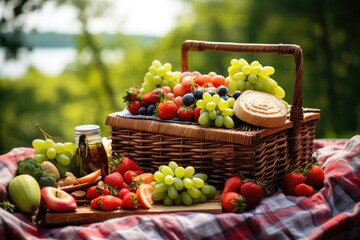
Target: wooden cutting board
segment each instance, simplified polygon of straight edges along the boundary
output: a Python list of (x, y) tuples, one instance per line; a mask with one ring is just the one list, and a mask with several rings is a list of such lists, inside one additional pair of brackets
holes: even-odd
[(57, 213), (48, 211), (45, 216), (45, 224), (50, 225), (71, 225), (86, 224), (103, 221), (114, 218), (127, 216), (132, 215), (143, 215), (158, 214), (167, 213), (190, 212), (196, 212), (218, 214), (222, 212), (219, 193), (215, 198), (204, 203), (195, 204), (190, 206), (166, 206), (159, 204), (154, 204), (151, 209), (146, 209), (142, 208), (135, 210), (128, 210), (120, 209), (112, 211), (100, 211), (91, 209), (88, 205), (79, 206), (75, 212), (61, 213)]

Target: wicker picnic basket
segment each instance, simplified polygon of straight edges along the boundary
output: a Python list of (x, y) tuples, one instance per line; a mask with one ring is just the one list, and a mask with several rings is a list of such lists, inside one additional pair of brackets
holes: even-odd
[(210, 42), (187, 40), (182, 45), (181, 51), (182, 71), (188, 71), (188, 51), (215, 51), (261, 53), (273, 53), (281, 55), (293, 55), (295, 59), (295, 89), (290, 112), (286, 123), (281, 127), (269, 129), (256, 127), (245, 123), (237, 124), (234, 129), (206, 128), (196, 124), (186, 124), (174, 121), (164, 121), (127, 117), (115, 112), (108, 115), (105, 123), (110, 126), (113, 152), (131, 157), (145, 169), (156, 170), (160, 165), (167, 164), (172, 160), (183, 166), (191, 165), (199, 172), (205, 173), (209, 176), (208, 182), (214, 185), (218, 190), (222, 190), (226, 179), (240, 172), (247, 177), (256, 178), (263, 181), (268, 181), (268, 190), (273, 194), (281, 184), (282, 177), (290, 165), (304, 165), (312, 161), (313, 143), (315, 132), (315, 122), (320, 119), (319, 109), (303, 109), (302, 104), (303, 58), (301, 49), (298, 45), (278, 44), (247, 44), (216, 42)]

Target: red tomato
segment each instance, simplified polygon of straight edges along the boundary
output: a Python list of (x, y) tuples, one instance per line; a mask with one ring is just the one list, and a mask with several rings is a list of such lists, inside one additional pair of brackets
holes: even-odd
[(192, 72), (188, 71), (184, 71), (186, 72), (182, 72), (180, 76), (181, 81), (185, 76), (192, 76)]
[(193, 76), (197, 77), (201, 75), (201, 73), (197, 71), (193, 71), (192, 74)]
[(174, 94), (170, 92), (168, 93), (166, 93), (165, 97), (166, 95), (166, 99), (170, 100), (174, 99)]
[(217, 75), (216, 73), (212, 71), (213, 72), (209, 72), (208, 75), (210, 78), (211, 78)]
[(174, 98), (174, 101), (175, 103), (178, 107), (183, 106), (184, 106), (182, 99), (182, 96), (178, 96)]
[(175, 85), (173, 89), (173, 92), (175, 97), (180, 96), (182, 96), (186, 94), (187, 92), (186, 90), (181, 83), (179, 83)]
[(161, 89), (163, 89), (166, 94), (171, 92), (171, 88), (168, 86), (162, 86)]
[(216, 75), (211, 78), (211, 82), (213, 85), (213, 86), (217, 88), (218, 87), (222, 85), (225, 85), (225, 77), (221, 75)]
[(182, 78), (181, 83), (183, 87), (186, 91), (186, 92), (190, 92), (191, 90), (191, 88), (193, 80), (193, 76), (192, 75), (190, 76), (184, 76), (186, 77)]
[(211, 78), (207, 75), (201, 75), (195, 78), (195, 84), (199, 85), (200, 86), (204, 86), (206, 84), (211, 82)]

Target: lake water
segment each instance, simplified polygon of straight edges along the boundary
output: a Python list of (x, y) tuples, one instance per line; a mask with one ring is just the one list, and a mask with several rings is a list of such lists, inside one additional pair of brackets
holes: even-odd
[(19, 56), (17, 60), (5, 60), (5, 50), (0, 48), (0, 78), (8, 78), (15, 79), (20, 77), (24, 75), (29, 67), (29, 66), (33, 66), (45, 74), (52, 76), (60, 73), (64, 70), (65, 66), (75, 60), (76, 54), (76, 49), (72, 48), (34, 48), (31, 52), (21, 49)]

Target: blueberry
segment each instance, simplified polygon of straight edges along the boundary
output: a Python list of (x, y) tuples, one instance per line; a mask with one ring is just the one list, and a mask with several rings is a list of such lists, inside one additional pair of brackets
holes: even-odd
[(228, 89), (224, 86), (220, 86), (217, 90), (217, 92), (219, 96), (223, 96), (227, 95), (228, 91)]
[(198, 99), (202, 99), (203, 91), (202, 89), (196, 89), (193, 94), (194, 94), (195, 99), (200, 100)]
[(216, 93), (214, 91), (210, 90), (211, 91), (206, 91), (212, 96), (214, 96)]
[(221, 95), (221, 99), (228, 100), (230, 98), (226, 95), (222, 96)]
[(242, 93), (242, 92), (238, 90), (239, 91), (235, 91), (232, 95), (232, 97), (236, 100)]
[(147, 115), (147, 108), (143, 106), (139, 108), (138, 113), (140, 115)]
[(191, 93), (186, 93), (183, 97), (183, 103), (185, 106), (189, 106), (195, 103), (195, 98), (193, 94)]
[(147, 109), (147, 115), (151, 116), (154, 115), (156, 107), (156, 105), (154, 104), (150, 104)]

